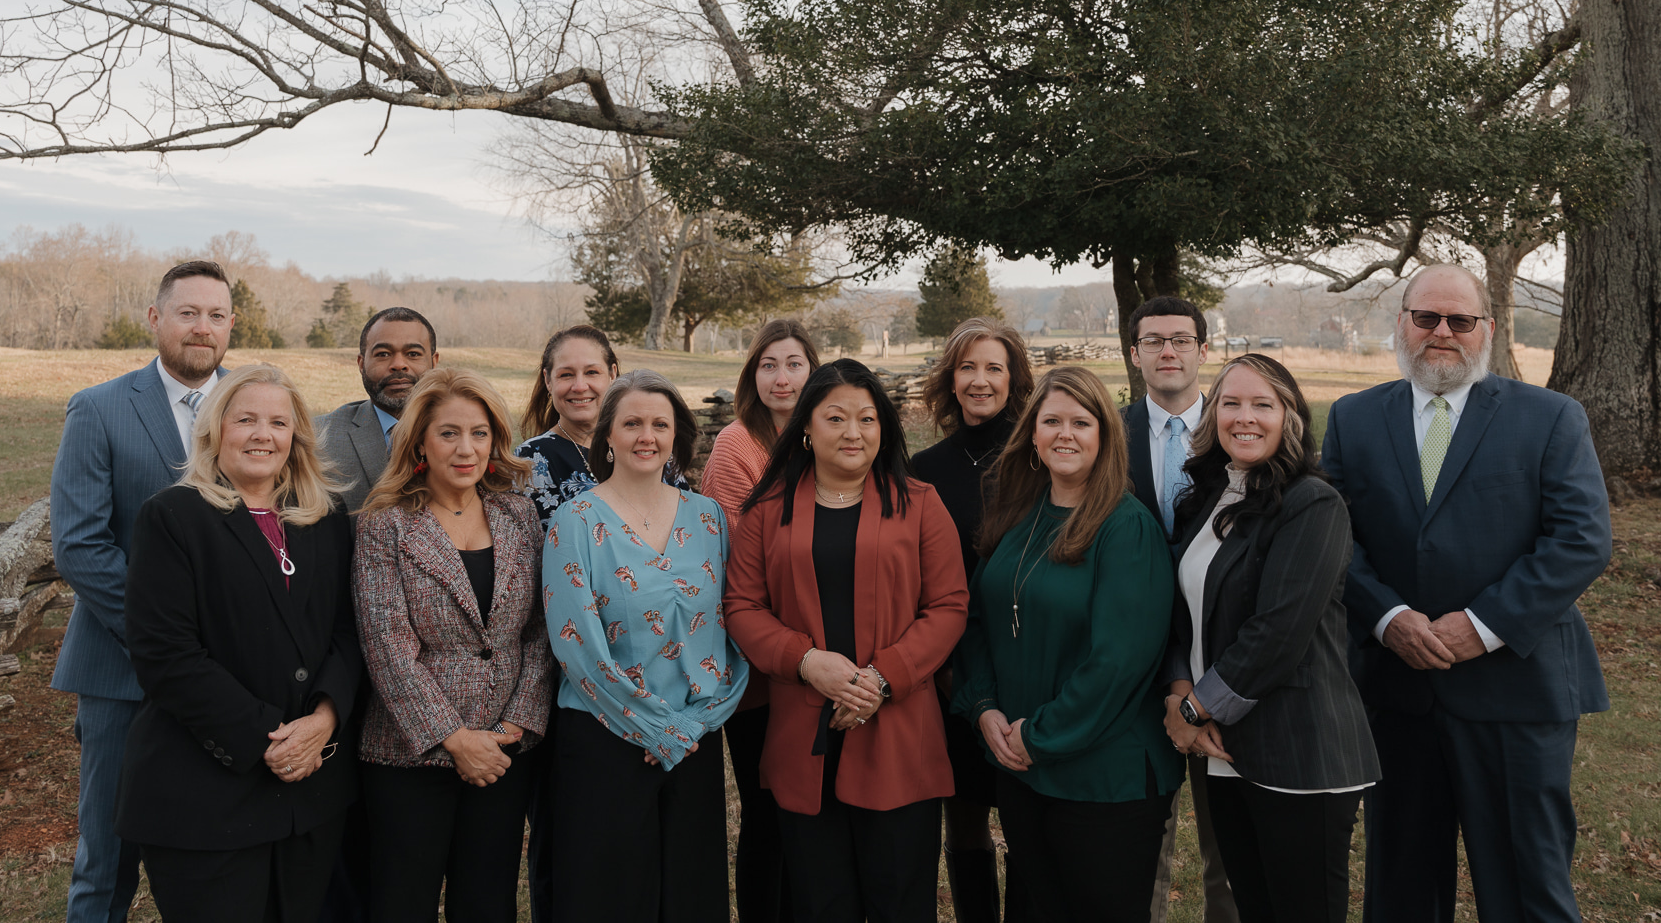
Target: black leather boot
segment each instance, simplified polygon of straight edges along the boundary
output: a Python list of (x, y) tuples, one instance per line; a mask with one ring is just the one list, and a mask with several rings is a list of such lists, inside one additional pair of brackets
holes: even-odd
[(945, 851), (946, 867), (957, 923), (999, 923), (999, 891), (995, 853), (987, 849), (954, 850), (948, 847)]

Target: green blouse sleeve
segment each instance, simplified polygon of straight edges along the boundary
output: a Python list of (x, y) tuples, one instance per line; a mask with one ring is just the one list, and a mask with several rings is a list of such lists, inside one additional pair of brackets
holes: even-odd
[(1086, 562), (1094, 568), (1091, 608), (1090, 652), (1052, 700), (1037, 707), (1022, 729), (1025, 746), (1035, 762), (1068, 757), (1091, 748), (1099, 741), (1126, 733), (1138, 716), (1158, 669), (1166, 644), (1174, 586), (1173, 566), (1163, 534), (1151, 514), (1133, 504), (1122, 504), (1103, 526)]

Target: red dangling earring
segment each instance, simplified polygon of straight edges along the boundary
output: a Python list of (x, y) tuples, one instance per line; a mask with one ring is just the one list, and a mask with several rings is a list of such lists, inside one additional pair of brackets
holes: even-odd
[(428, 469), (428, 465), (425, 459), (423, 457), (414, 468), (414, 473), (419, 475), (426, 473)]
[(496, 467), (492, 461), (487, 464), (487, 473), (492, 474), (496, 473)]

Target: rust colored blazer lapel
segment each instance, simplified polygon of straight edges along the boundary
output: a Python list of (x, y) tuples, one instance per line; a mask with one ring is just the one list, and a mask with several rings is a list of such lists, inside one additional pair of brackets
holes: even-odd
[(815, 496), (816, 481), (810, 470), (798, 483), (793, 501), (794, 505), (790, 531), (790, 558), (792, 581), (799, 609), (805, 618), (806, 624), (799, 626), (813, 637), (815, 647), (824, 650), (826, 646), (823, 617), (818, 598), (817, 580), (813, 562), (813, 537), (816, 507)]
[(881, 515), (881, 506), (874, 478), (868, 476), (865, 483), (856, 541), (855, 566), (853, 575), (855, 594), (854, 618), (856, 666), (870, 664), (875, 652), (875, 619), (892, 615), (880, 604), (878, 595), (884, 520)]

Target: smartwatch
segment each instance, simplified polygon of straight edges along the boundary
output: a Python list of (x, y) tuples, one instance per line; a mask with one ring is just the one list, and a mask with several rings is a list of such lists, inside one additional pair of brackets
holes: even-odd
[(1187, 724), (1196, 727), (1202, 727), (1210, 722), (1211, 718), (1202, 718), (1190, 698), (1185, 695), (1180, 701), (1178, 710), (1180, 715)]

